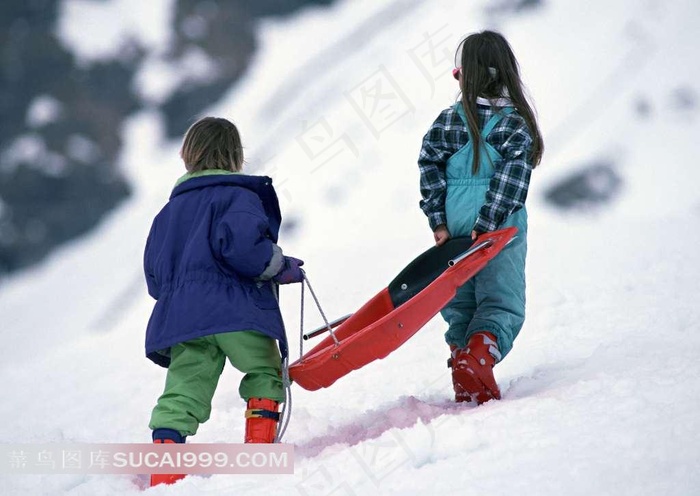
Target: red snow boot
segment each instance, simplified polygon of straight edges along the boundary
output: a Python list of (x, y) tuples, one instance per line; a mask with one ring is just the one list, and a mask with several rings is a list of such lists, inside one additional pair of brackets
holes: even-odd
[(452, 376), (456, 402), (462, 402), (476, 400), (478, 405), (493, 399), (500, 399), (501, 395), (493, 374), (493, 367), (496, 361), (496, 357), (500, 356), (495, 338), (490, 332), (480, 332), (471, 336), (465, 348), (458, 348), (450, 346), (452, 356), (447, 365), (452, 369)]
[[(178, 432), (172, 429), (155, 429), (153, 432), (153, 440), (154, 444), (171, 444), (184, 443), (186, 438)], [(183, 479), (186, 475), (184, 474), (151, 474), (150, 483), (151, 487), (161, 484), (173, 484), (179, 480)]]
[(273, 400), (264, 398), (252, 398), (248, 400), (245, 416), (246, 418), (245, 443), (273, 443), (277, 432), (277, 425), (280, 416), (278, 412), (279, 403)]

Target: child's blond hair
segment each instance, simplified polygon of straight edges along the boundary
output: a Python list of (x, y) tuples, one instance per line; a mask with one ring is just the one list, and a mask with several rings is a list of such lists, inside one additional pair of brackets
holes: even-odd
[(226, 119), (214, 117), (204, 117), (190, 127), (185, 136), (180, 153), (182, 159), (188, 172), (194, 172), (219, 169), (234, 172), (240, 172), (243, 166), (244, 158), (242, 144), (238, 130), (234, 124)]

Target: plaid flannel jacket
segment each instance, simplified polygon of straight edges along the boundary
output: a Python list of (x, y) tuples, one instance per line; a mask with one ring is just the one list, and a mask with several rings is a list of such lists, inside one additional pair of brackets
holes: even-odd
[[(513, 213), (524, 206), (527, 195), (532, 169), (530, 159), (533, 141), (525, 121), (516, 111), (500, 120), (486, 140), (490, 144), (499, 152), (503, 159), (499, 164), (495, 164), (496, 170), (490, 181), (484, 204), (481, 208), (474, 227), (476, 232), (487, 232), (495, 230)], [(445, 172), (448, 159), (469, 141), (467, 126), (452, 107), (443, 110), (424, 137), (418, 161), (420, 173), (420, 187), (422, 198), (419, 205), (428, 218), (432, 231), (440, 224), (446, 224), (445, 206), (446, 186)], [(479, 120), (481, 129), (497, 109), (488, 105), (477, 104)]]

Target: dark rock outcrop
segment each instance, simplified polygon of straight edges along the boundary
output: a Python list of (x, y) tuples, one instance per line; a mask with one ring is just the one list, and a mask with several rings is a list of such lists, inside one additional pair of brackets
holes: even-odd
[[(41, 260), (57, 246), (89, 231), (111, 210), (129, 195), (130, 186), (118, 170), (115, 163), (121, 146), (120, 127), (125, 118), (144, 105), (132, 91), (133, 79), (145, 53), (136, 43), (122, 50), (118, 60), (107, 60), (84, 67), (77, 64), (74, 56), (59, 42), (54, 33), (60, 2), (56, 0), (3, 0), (0, 8), (0, 275), (26, 267)], [(244, 73), (256, 48), (256, 20), (262, 16), (287, 15), (306, 5), (328, 5), (333, 0), (177, 0), (175, 20), (176, 38), (170, 53), (174, 60), (193, 47), (202, 51), (216, 64), (211, 76), (184, 83), (161, 105), (170, 137), (180, 136), (202, 109), (215, 103)]]

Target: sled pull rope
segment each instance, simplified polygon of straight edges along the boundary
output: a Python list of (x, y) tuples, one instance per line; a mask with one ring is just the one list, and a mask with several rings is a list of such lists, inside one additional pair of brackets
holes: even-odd
[(307, 276), (305, 271), (302, 268), (303, 282), (302, 280), (301, 303), (301, 310), (300, 339), (300, 358), (303, 357), (304, 326), (304, 308), (305, 304), (304, 291), (305, 286), (308, 286), (309, 292), (310, 292), (323, 319), (326, 328), (330, 334), (336, 346), (340, 344), (325, 314)]
[[(291, 417), (292, 405), (291, 381), (289, 375), (289, 353), (282, 362), (281, 367), (283, 388), (284, 388), (285, 398), (279, 416), (277, 433), (274, 439), (273, 443), (280, 443), (285, 433)], [(270, 281), (273, 294), (279, 306), (278, 285)], [(282, 322), (285, 338), (286, 340), (286, 329), (284, 329), (284, 322)]]
[(285, 400), (279, 416), (277, 433), (273, 442), (276, 443), (280, 443), (285, 433), (291, 418), (292, 404), (291, 381), (289, 377), (289, 359), (287, 355), (282, 364), (282, 379), (285, 395)]

